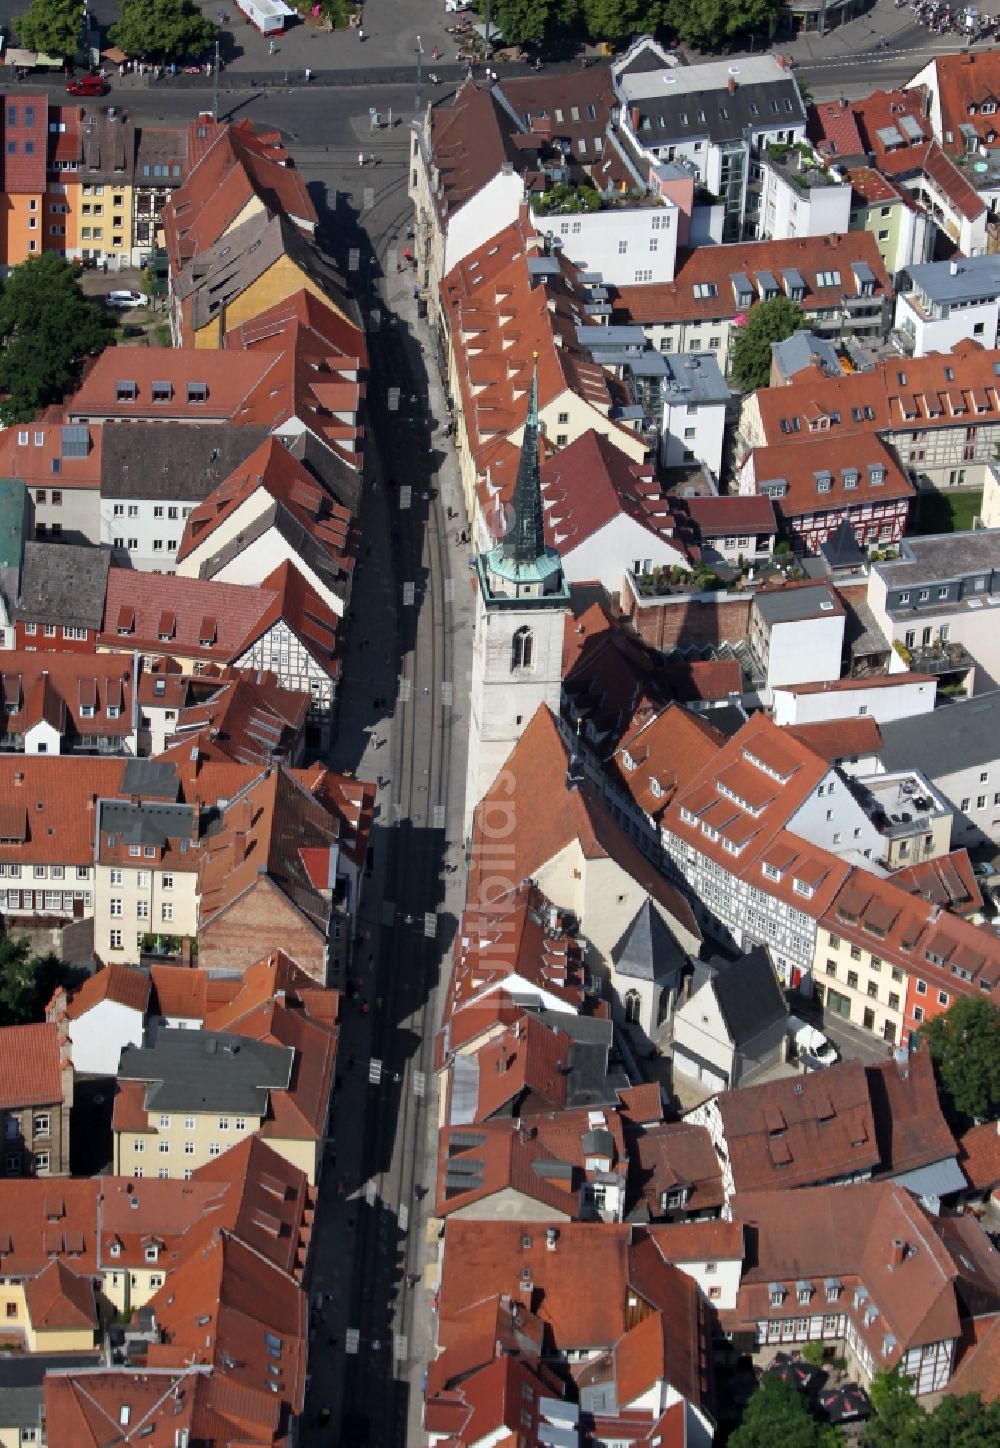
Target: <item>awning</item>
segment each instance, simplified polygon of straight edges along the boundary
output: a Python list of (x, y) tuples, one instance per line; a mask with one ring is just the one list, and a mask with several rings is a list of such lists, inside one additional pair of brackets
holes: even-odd
[(115, 46), (111, 46), (101, 52), (101, 57), (115, 64), (123, 64), (128, 58), (124, 52), (119, 48)]
[(952, 1157), (894, 1177), (895, 1182), (913, 1194), (919, 1196), (944, 1197), (954, 1192), (967, 1190), (968, 1183), (956, 1159)]

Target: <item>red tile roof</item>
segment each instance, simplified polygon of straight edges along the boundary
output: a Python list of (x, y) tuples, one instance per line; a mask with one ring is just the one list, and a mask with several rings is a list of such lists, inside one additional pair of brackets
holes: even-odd
[(844, 1062), (826, 1071), (772, 1081), (721, 1094), (715, 1100), (722, 1123), (735, 1193), (768, 1190), (777, 1192), (870, 1171), (881, 1162), (867, 1078), (861, 1062)]
[(829, 378), (807, 369), (783, 387), (758, 390), (754, 397), (761, 428), (754, 426), (755, 442), (783, 444), (794, 432), (799, 443), (818, 434), (827, 448), (835, 436), (970, 425), (975, 417), (979, 426), (1000, 419), (1000, 383), (994, 370), (1000, 351), (986, 351), (971, 340), (959, 342), (950, 354), (929, 354), (925, 357), (879, 361), (871, 370)]
[[(262, 490), (267, 493), (318, 546), (336, 568), (346, 575), (350, 573), (357, 544), (350, 513), (316, 483), (312, 475), (277, 438), (270, 437), (206, 499), (193, 509), (187, 520), (176, 557), (179, 563), (194, 551), (208, 548), (205, 559), (212, 555), (214, 531)], [(259, 504), (254, 510), (254, 517), (260, 512)]]
[(204, 760), (228, 759), (260, 768), (275, 759), (296, 754), (311, 699), (307, 692), (286, 689), (280, 686), (274, 674), (244, 670), (220, 679), (218, 687), (207, 699), (189, 704), (180, 709), (167, 741), (168, 753), (173, 744), (190, 748), (193, 741)]
[[(774, 499), (777, 510), (786, 519), (848, 509), (860, 516), (862, 510), (897, 500), (912, 500), (915, 490), (890, 450), (877, 435), (852, 432), (841, 435), (835, 430), (815, 438), (797, 436), (754, 449), (741, 471), (740, 488), (760, 494), (775, 484), (784, 484), (784, 491)], [(872, 469), (878, 470), (881, 482), (872, 480)], [(780, 396), (786, 389), (776, 389)]]
[(994, 1403), (1000, 1395), (1000, 1313), (987, 1317), (982, 1317), (966, 1323), (964, 1350), (957, 1363), (955, 1372), (945, 1391), (958, 1398), (969, 1394), (979, 1394), (984, 1404)]
[(884, 674), (856, 677), (847, 677), (837, 680), (795, 684), (785, 684), (780, 687), (782, 692), (798, 696), (805, 695), (873, 690), (878, 689), (891, 689), (920, 683), (936, 683), (936, 678), (932, 675), (906, 671), (895, 674)]
[(179, 1370), (176, 1374), (147, 1373), (129, 1368), (89, 1371), (77, 1377), (70, 1368), (55, 1368), (44, 1375), (44, 1405), (46, 1433), (52, 1443), (72, 1444), (76, 1448), (107, 1448), (110, 1432), (119, 1433), (121, 1406), (127, 1402), (130, 1409), (130, 1422), (135, 1430), (149, 1428), (166, 1443), (179, 1432), (191, 1432), (199, 1380)]
[[(755, 274), (768, 269), (780, 280), (781, 270), (793, 268), (800, 274), (806, 287), (802, 305), (807, 313), (842, 310), (844, 297), (859, 295), (851, 269), (853, 263), (866, 263), (876, 277), (875, 297), (894, 295), (873, 235), (863, 231), (828, 236), (699, 247), (680, 259), (673, 283), (618, 287), (615, 292), (615, 322), (630, 321), (641, 324), (669, 323), (690, 319), (731, 319), (747, 313), (761, 301), (756, 287), (749, 307), (738, 304), (731, 277), (742, 273), (752, 280)], [(820, 284), (820, 274), (838, 273), (840, 280), (832, 285)], [(715, 286), (714, 294), (704, 296), (704, 288)]]
[(838, 100), (813, 104), (809, 108), (807, 134), (822, 155), (834, 163), (840, 163), (842, 158), (859, 157), (865, 154), (866, 148), (861, 138), (851, 105), (842, 97)]
[(773, 535), (778, 528), (771, 499), (754, 496), (723, 495), (684, 498), (680, 504), (695, 524), (701, 540), (727, 537), (733, 535)]
[(2, 190), (9, 194), (42, 196), (46, 188), (46, 168), (48, 137), (48, 96), (44, 93), (21, 93), (16, 90), (5, 94), (3, 107)]
[[(865, 1068), (876, 1130), (881, 1155), (880, 1174), (900, 1175), (957, 1156), (959, 1148), (942, 1114), (932, 1063), (928, 1052), (922, 1050), (911, 1054), (903, 1063), (890, 1059)], [(842, 1071), (842, 1063), (830, 1070)]]
[(93, 859), (96, 799), (117, 794), (125, 764), (124, 759), (100, 759), (92, 756), (64, 757), (19, 755), (0, 772), (0, 817), (4, 822), (4, 842), (0, 842), (0, 863), (20, 865), (50, 863), (69, 865), (92, 865)]
[[(518, 818), (518, 827), (511, 840), (513, 860), (508, 867), (513, 880), (520, 881), (531, 877), (572, 842), (578, 845), (585, 858), (610, 858), (648, 892), (665, 913), (696, 939), (701, 936), (687, 900), (652, 865), (609, 813), (594, 787), (586, 781), (571, 789), (565, 780), (570, 756), (550, 711), (542, 705), (535, 714), (505, 765), (503, 785), (488, 792), (477, 810), (473, 834), (474, 842), (482, 835), (484, 814), (492, 798), (546, 799), (546, 809), (533, 809)], [(475, 842), (469, 888), (473, 895), (493, 872)], [(485, 902), (489, 895), (478, 894)]]
[(721, 1167), (706, 1128), (686, 1122), (668, 1122), (649, 1127), (637, 1134), (631, 1144), (632, 1163), (638, 1188), (651, 1217), (662, 1217), (667, 1210), (664, 1194), (675, 1188), (684, 1188), (687, 1193), (684, 1208), (686, 1212), (719, 1211), (725, 1202)]
[(893, 873), (890, 878), (894, 884), (912, 894), (920, 896), (935, 906), (965, 916), (973, 914), (983, 909), (983, 895), (976, 878), (967, 850), (960, 848), (934, 859), (923, 861)]
[(84, 742), (117, 739), (132, 732), (134, 659), (97, 658), (93, 654), (23, 651), (9, 651), (0, 662), (0, 681), (4, 710), (0, 725), (0, 736), (21, 736), (44, 720), (61, 735), (71, 735)]
[(951, 55), (938, 54), (933, 62), (941, 114), (940, 143), (953, 155), (964, 155), (967, 150), (963, 127), (972, 126), (984, 151), (992, 150), (997, 142), (986, 139), (989, 134), (996, 135), (996, 113), (984, 113), (983, 104), (991, 102), (995, 105), (1000, 97), (1000, 57), (991, 47), (981, 52), (967, 50)]
[(685, 709), (677, 704), (669, 704), (667, 708), (642, 723), (633, 732), (626, 734), (615, 752), (613, 763), (616, 776), (637, 805), (652, 819), (659, 820), (678, 790), (682, 790), (714, 760), (725, 742), (725, 737), (711, 725), (708, 717)]
[(179, 271), (182, 262), (204, 251), (230, 229), (256, 199), (271, 211), (284, 213), (306, 229), (313, 230), (318, 218), (304, 181), (276, 132), (258, 132), (251, 122), (245, 121), (220, 129), (209, 141), (203, 153), (194, 160), (185, 182), (175, 190), (162, 214), (165, 242), (172, 271)]
[(28, 1281), (25, 1286), (26, 1307), (33, 1328), (36, 1332), (67, 1331), (98, 1328), (98, 1318), (93, 1281), (73, 1271), (59, 1258), (48, 1264), (39, 1274)]
[(81, 986), (70, 994), (66, 1015), (71, 1020), (77, 1020), (84, 1014), (106, 1000), (126, 1007), (144, 1015), (148, 1005), (150, 993), (150, 978), (146, 972), (117, 963), (113, 963), (97, 971)]
[[(880, 1368), (891, 1369), (911, 1348), (957, 1339), (959, 1332), (959, 1305), (955, 1284), (961, 1270), (929, 1219), (909, 1193), (892, 1183), (807, 1188), (796, 1192), (745, 1193), (733, 1199), (733, 1219), (755, 1229), (757, 1246), (755, 1262), (745, 1265), (736, 1322), (753, 1324), (762, 1319), (796, 1315), (797, 1282), (808, 1282), (815, 1302), (824, 1303), (826, 1278), (839, 1282), (838, 1311), (845, 1313)], [(771, 1283), (784, 1287), (783, 1308), (770, 1307)]]
[(12, 1110), (21, 1107), (61, 1104), (63, 1099), (62, 1077), (58, 1028), (55, 1024), (46, 1022), (0, 1028), (0, 1109)]
[[(130, 347), (109, 347), (85, 369), (80, 385), (65, 403), (68, 420), (82, 421), (108, 419), (226, 421), (274, 426), (291, 418), (293, 409), (292, 364), (289, 354), (259, 351), (236, 353), (181, 348), (149, 350)], [(152, 383), (168, 382), (173, 392), (169, 401), (153, 402)], [(136, 396), (120, 394), (119, 382), (135, 384)]]
[(989, 1121), (973, 1127), (961, 1139), (961, 1166), (971, 1185), (977, 1191), (991, 1193), (1000, 1183), (1000, 1123)]
[(870, 717), (841, 719), (785, 726), (789, 734), (818, 755), (832, 763), (861, 756), (877, 754), (882, 744), (881, 732), (875, 720)]
[(64, 418), (61, 408), (53, 419), (48, 413), (43, 420), (35, 420), (31, 424), (5, 428), (0, 434), (0, 476), (16, 478), (33, 488), (53, 488), (66, 491), (74, 489), (96, 489), (100, 488), (103, 431), (100, 425), (85, 425), (87, 440), (85, 457), (65, 456), (63, 437)]

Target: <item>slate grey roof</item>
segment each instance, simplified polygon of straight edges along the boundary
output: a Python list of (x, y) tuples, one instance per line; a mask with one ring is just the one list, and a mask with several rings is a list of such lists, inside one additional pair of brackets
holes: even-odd
[(730, 397), (730, 390), (722, 374), (716, 358), (710, 354), (685, 352), (662, 357), (665, 364), (665, 373), (661, 388), (665, 400), (672, 403), (682, 401), (693, 403), (727, 403)]
[(270, 434), (267, 426), (188, 424), (179, 427), (176, 423), (138, 422), (121, 427), (109, 427), (104, 430), (101, 464), (101, 497), (177, 500), (194, 504), (202, 501), (261, 445)]
[(158, 797), (168, 801), (176, 801), (179, 789), (176, 767), (172, 762), (164, 762), (149, 758), (134, 758), (127, 761), (122, 777), (121, 792), (125, 796), (139, 795), (145, 798)]
[(106, 800), (101, 805), (100, 826), (102, 832), (115, 835), (120, 843), (150, 845), (162, 848), (172, 839), (190, 839), (194, 822), (194, 814), (191, 806), (171, 803), (156, 803), (144, 801), (137, 805), (125, 800)]
[(308, 429), (285, 441), (291, 455), (303, 463), (310, 472), (342, 506), (356, 516), (360, 511), (362, 491), (362, 476), (359, 470), (352, 468), (332, 449), (322, 442)]
[(99, 1354), (30, 1354), (18, 1352), (8, 1356), (0, 1357), (0, 1397), (3, 1403), (3, 1422), (7, 1428), (39, 1428), (44, 1400), (44, 1379), (49, 1372), (71, 1373), (74, 1369), (88, 1369), (102, 1366)]
[(710, 977), (709, 985), (714, 994), (733, 1045), (737, 1048), (751, 1041), (763, 1031), (788, 1015), (788, 1006), (766, 950), (762, 947), (757, 947), (736, 961), (714, 961), (709, 964), (716, 966)]
[[(793, 76), (777, 64), (773, 56), (765, 55), (655, 71), (622, 73), (618, 84), (629, 106), (650, 122), (648, 126), (641, 121), (637, 133), (644, 146), (653, 147), (685, 139), (707, 138), (710, 142), (742, 141), (748, 129), (770, 129), (806, 123), (805, 109)], [(728, 89), (730, 78), (736, 83), (734, 91)]]
[(612, 957), (618, 974), (624, 977), (652, 981), (661, 981), (678, 973), (686, 963), (686, 957), (659, 912), (647, 897), (624, 934), (612, 950)]
[(933, 780), (968, 768), (986, 765), (1000, 758), (1000, 690), (943, 705), (929, 713), (880, 725), (884, 742), (878, 755), (887, 772), (905, 768), (919, 770)]
[(825, 375), (835, 377), (841, 376), (841, 367), (833, 342), (804, 330), (795, 333), (784, 341), (771, 343), (772, 356), (783, 376), (791, 378), (818, 361)]
[(825, 612), (836, 612), (835, 608), (822, 609), (823, 603), (831, 603), (831, 591), (826, 585), (804, 586), (793, 588), (782, 588), (757, 594), (754, 603), (762, 618), (770, 624), (802, 620), (820, 616)]
[(866, 560), (867, 554), (860, 547), (848, 518), (845, 516), (835, 531), (820, 547), (820, 551), (831, 568), (857, 567)]
[(120, 1080), (148, 1082), (145, 1101), (146, 1110), (230, 1113), (263, 1116), (268, 1108), (269, 1092), (289, 1087), (295, 1050), (223, 1032), (190, 1031), (169, 1028), (159, 1031), (153, 1047), (127, 1046), (122, 1052), (118, 1075)]
[(65, 625), (99, 630), (102, 624), (111, 550), (107, 548), (32, 540), (26, 543), (21, 579), (20, 597), (14, 612), (18, 620)]
[(956, 533), (905, 538), (901, 542), (899, 559), (875, 564), (875, 568), (884, 579), (887, 588), (908, 588), (920, 582), (941, 582), (964, 579), (973, 575), (992, 572), (1000, 567), (1000, 532), (991, 528)]
[(1000, 297), (1000, 255), (991, 254), (965, 258), (957, 258), (953, 261), (930, 262), (907, 267), (906, 272), (914, 287), (936, 303), (951, 304)]

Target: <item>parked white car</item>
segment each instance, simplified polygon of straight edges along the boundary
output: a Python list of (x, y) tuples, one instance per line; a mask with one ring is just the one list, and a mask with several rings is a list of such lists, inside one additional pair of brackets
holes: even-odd
[(148, 306), (149, 298), (141, 292), (129, 290), (113, 290), (106, 295), (107, 306), (117, 308), (128, 309)]
[(822, 1069), (835, 1064), (839, 1059), (839, 1053), (823, 1032), (793, 1016), (789, 1016), (788, 1024), (799, 1061), (808, 1070)]

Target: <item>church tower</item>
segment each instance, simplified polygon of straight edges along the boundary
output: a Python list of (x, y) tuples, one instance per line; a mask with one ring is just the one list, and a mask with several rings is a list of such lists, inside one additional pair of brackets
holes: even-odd
[(560, 706), (564, 628), (571, 600), (557, 551), (545, 545), (541, 490), (537, 380), (537, 369), (532, 379), (517, 476), (506, 532), (498, 546), (477, 556), (477, 597), (472, 670), (470, 736), (465, 812), (466, 834), (470, 834), (475, 808), (491, 785), (538, 707), (545, 703), (558, 717)]

